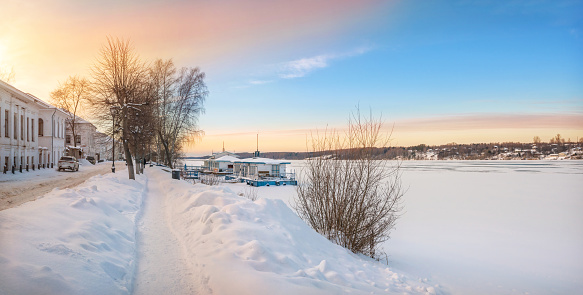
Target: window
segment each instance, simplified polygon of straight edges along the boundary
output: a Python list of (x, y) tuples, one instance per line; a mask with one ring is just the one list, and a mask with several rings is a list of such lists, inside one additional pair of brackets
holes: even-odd
[(22, 114), (20, 117), (21, 120), (20, 120), (21, 140), (24, 140), (24, 117)]
[(34, 119), (31, 119), (31, 138), (34, 143), (35, 139), (35, 135), (34, 128), (35, 124)]
[(26, 137), (28, 142), (30, 142), (29, 128), (30, 124), (30, 120), (27, 116), (26, 125)]
[(272, 176), (279, 176), (279, 165), (272, 165)]
[(66, 135), (66, 142), (67, 144), (71, 144), (71, 135)]
[(44, 136), (44, 123), (42, 119), (40, 118), (39, 117), (39, 121), (38, 134), (40, 136)]
[(5, 110), (5, 127), (4, 129), (5, 133), (5, 137), (8, 137), (9, 139), (9, 110)]
[(81, 136), (80, 135), (76, 135), (75, 137), (75, 141), (77, 144), (81, 144)]
[(13, 135), (14, 139), (17, 139), (18, 131), (17, 125), (18, 119), (17, 113), (14, 113), (14, 119), (13, 123), (14, 127), (14, 133)]

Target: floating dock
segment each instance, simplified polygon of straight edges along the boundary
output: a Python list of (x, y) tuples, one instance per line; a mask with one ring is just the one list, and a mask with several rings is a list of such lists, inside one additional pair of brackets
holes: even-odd
[(266, 186), (280, 186), (293, 185), (297, 185), (297, 180), (294, 179), (282, 178), (256, 179), (235, 177), (231, 175), (226, 175), (224, 180), (231, 181), (237, 181), (249, 185), (257, 187)]

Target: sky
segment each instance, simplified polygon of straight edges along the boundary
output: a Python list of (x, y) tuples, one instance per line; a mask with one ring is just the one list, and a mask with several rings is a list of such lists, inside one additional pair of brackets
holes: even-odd
[(80, 1), (0, 0), (0, 67), (14, 69), (14, 86), (45, 100), (58, 85), (72, 75), (86, 76), (107, 36), (130, 39), (141, 59), (172, 58), (177, 66), (198, 67), (206, 73), (209, 92), (199, 123), (204, 135), (185, 148), (188, 155), (203, 155), (224, 149), (237, 152), (255, 151), (258, 133), (260, 151), (305, 151), (312, 134), (327, 129), (344, 130), (350, 113), (359, 107), (362, 112), (383, 120), (395, 146), (430, 144), (521, 141), (530, 143), (535, 135), (546, 141), (558, 133), (574, 141), (583, 135), (583, 1), (560, 0), (512, 1), (465, 0), (455, 1), (296, 0), (292, 1), (253, 0), (191, 1), (128, 0)]

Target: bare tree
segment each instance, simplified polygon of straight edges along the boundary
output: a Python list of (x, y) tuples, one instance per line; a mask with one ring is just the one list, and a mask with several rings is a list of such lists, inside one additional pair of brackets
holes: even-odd
[(155, 137), (156, 118), (155, 113), (155, 107), (153, 103), (155, 98), (155, 94), (153, 91), (152, 84), (145, 81), (137, 91), (136, 99), (134, 102), (134, 107), (128, 113), (128, 120), (130, 121), (129, 140), (135, 161), (137, 174), (143, 173), (144, 164), (144, 160), (146, 157), (146, 151)]
[(13, 68), (11, 68), (8, 70), (6, 66), (4, 66), (0, 65), (0, 80), (1, 80), (7, 83), (11, 83), (14, 82), (15, 78), (15, 74)]
[(134, 127), (130, 118), (131, 112), (139, 110), (142, 103), (139, 95), (143, 94), (142, 89), (147, 72), (145, 64), (139, 58), (135, 52), (129, 40), (121, 40), (116, 38), (108, 37), (107, 42), (101, 49), (98, 57), (92, 68), (93, 86), (94, 94), (91, 100), (92, 106), (102, 121), (116, 120), (119, 124), (121, 128), (121, 137), (126, 163), (128, 167), (128, 175), (130, 179), (135, 179), (134, 168), (130, 146), (131, 129)]
[(89, 99), (91, 89), (90, 88), (90, 83), (87, 79), (76, 76), (70, 76), (63, 84), (59, 83), (59, 86), (51, 94), (52, 103), (57, 107), (66, 111), (68, 115), (66, 122), (72, 132), (73, 138), (73, 145), (76, 146), (77, 142), (76, 138), (77, 136), (77, 124), (81, 119), (77, 116)]
[(158, 119), (156, 130), (158, 142), (160, 146), (158, 154), (162, 154), (165, 164), (172, 168), (174, 167), (176, 156), (184, 142), (190, 140), (201, 132), (198, 128), (198, 116), (204, 112), (203, 105), (208, 93), (205, 83), (204, 84), (205, 73), (201, 72), (199, 68), (183, 68), (177, 71), (172, 60), (158, 60), (154, 62), (151, 68), (149, 77), (154, 89), (155, 95), (156, 114)]
[(334, 131), (326, 131), (321, 135), (312, 136), (312, 156), (306, 160), (306, 166), (298, 183), (295, 209), (300, 217), (326, 238), (357, 253), (361, 253), (379, 259), (379, 245), (387, 240), (401, 210), (400, 201), (404, 193), (401, 187), (399, 165), (390, 165), (386, 160), (377, 160), (374, 153), (376, 147), (387, 145), (391, 136), (381, 133), (382, 121), (369, 117), (362, 117), (358, 109), (350, 116), (346, 133), (340, 134)]
[(534, 136), (533, 141), (534, 144), (536, 145), (540, 145), (541, 141), (541, 138), (538, 136)]

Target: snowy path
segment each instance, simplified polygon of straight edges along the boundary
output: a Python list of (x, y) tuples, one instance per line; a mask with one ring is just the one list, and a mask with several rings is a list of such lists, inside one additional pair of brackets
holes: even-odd
[(138, 224), (138, 263), (133, 294), (196, 294), (192, 272), (187, 261), (182, 254), (180, 245), (166, 223), (164, 195), (161, 187), (151, 180), (147, 183), (147, 192), (143, 205), (143, 215)]

